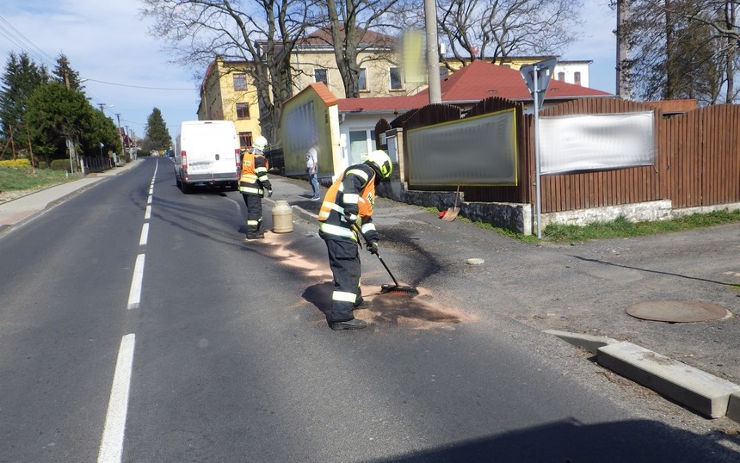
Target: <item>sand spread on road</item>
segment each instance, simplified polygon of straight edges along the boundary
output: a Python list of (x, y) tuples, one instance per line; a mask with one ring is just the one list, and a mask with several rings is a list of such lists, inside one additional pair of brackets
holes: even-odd
[[(381, 293), (381, 287), (362, 284), (362, 298), (369, 303), (369, 307), (355, 311), (355, 317), (377, 325), (395, 325), (414, 330), (451, 329), (457, 324), (475, 322), (478, 318), (474, 315), (458, 308), (448, 306), (437, 301), (434, 292), (427, 288), (417, 287), (419, 295), (413, 297), (400, 293)], [(316, 306), (323, 312), (327, 311), (330, 305), (333, 279), (327, 260), (318, 262), (289, 248), (292, 240), (286, 239), (286, 235), (267, 232), (262, 242), (266, 247), (267, 252), (282, 264), (299, 271), (307, 277), (320, 280), (319, 284), (313, 286), (307, 297), (304, 293), (304, 298)], [(399, 282), (402, 286), (407, 283)]]

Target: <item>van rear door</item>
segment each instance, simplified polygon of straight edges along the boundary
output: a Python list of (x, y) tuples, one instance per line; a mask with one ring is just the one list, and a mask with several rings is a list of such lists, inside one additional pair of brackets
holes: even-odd
[(187, 171), (190, 181), (216, 182), (230, 180), (234, 180), (237, 176), (239, 152), (238, 138), (232, 121), (194, 121), (183, 124), (181, 138), (182, 149), (186, 152), (187, 160)]

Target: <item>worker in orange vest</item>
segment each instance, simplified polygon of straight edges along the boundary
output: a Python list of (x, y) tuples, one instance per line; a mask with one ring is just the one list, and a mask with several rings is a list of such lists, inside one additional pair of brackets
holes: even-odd
[(366, 322), (354, 318), (352, 311), (363, 303), (360, 288), (361, 264), (358, 250), (359, 240), (358, 232), (363, 234), (368, 244), (368, 251), (375, 254), (378, 252), (378, 235), (372, 220), (376, 183), (391, 176), (392, 164), (389, 155), (380, 149), (368, 154), (363, 163), (350, 166), (342, 173), (327, 191), (318, 216), (320, 223), (319, 234), (327, 246), (330, 266), (334, 279), (331, 307), (328, 317), (330, 327), (334, 330), (361, 329), (367, 326)]
[(272, 187), (267, 174), (269, 165), (263, 154), (268, 142), (264, 136), (258, 136), (254, 141), (252, 147), (244, 153), (242, 160), (242, 169), (239, 187), (247, 207), (247, 228), (245, 240), (260, 239), (264, 237), (262, 226), (263, 221), (261, 200), (265, 196), (272, 197)]

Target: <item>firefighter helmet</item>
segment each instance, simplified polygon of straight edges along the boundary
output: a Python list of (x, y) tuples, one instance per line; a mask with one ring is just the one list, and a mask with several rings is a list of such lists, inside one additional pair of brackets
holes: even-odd
[(268, 144), (268, 143), (267, 139), (263, 136), (257, 136), (253, 142), (252, 146), (257, 149), (261, 151), (264, 151)]
[(364, 162), (372, 167), (381, 178), (386, 179), (390, 177), (392, 170), (392, 165), (391, 160), (388, 154), (382, 150), (375, 150), (368, 154)]

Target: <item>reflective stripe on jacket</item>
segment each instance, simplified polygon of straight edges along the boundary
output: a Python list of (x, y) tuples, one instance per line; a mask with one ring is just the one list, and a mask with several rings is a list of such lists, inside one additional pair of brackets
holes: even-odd
[(271, 185), (267, 174), (269, 166), (268, 162), (262, 154), (246, 152), (243, 157), (242, 162), (242, 171), (239, 183), (239, 189), (241, 193), (264, 195), (264, 188), (271, 189)]
[(375, 172), (371, 167), (365, 164), (359, 164), (348, 167), (329, 189), (322, 204), (318, 217), (321, 232), (325, 234), (357, 241), (358, 239), (351, 227), (351, 223), (347, 220), (346, 215), (359, 226), (362, 232), (368, 240), (377, 240), (377, 233), (372, 218), (375, 195)]

